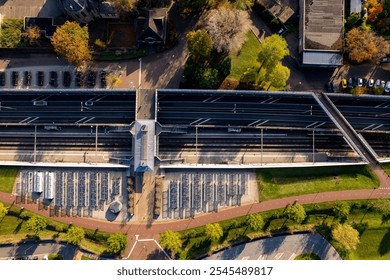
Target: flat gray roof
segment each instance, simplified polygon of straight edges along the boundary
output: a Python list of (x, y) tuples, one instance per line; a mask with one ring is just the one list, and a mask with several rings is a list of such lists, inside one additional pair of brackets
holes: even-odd
[(350, 13), (360, 13), (362, 9), (362, 1), (360, 0), (350, 0)]
[(324, 51), (309, 51), (305, 50), (302, 54), (302, 62), (304, 65), (308, 65), (317, 66), (315, 65), (324, 66), (334, 66), (343, 65), (343, 57), (342, 53), (338, 52)]
[(304, 37), (304, 49), (309, 50), (311, 49), (316, 50), (331, 50), (342, 51), (343, 39), (342, 33), (344, 16), (343, 18), (344, 6), (343, 0), (304, 0), (304, 8), (305, 14)]

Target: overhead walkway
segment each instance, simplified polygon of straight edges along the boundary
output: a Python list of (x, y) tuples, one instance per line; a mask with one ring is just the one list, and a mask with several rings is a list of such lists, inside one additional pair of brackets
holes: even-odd
[(361, 158), (374, 167), (378, 165), (378, 157), (376, 153), (362, 136), (356, 132), (336, 107), (327, 96), (323, 93), (314, 93), (313, 95), (316, 100), (326, 113), (332, 120), (342, 133), (346, 140), (354, 150)]

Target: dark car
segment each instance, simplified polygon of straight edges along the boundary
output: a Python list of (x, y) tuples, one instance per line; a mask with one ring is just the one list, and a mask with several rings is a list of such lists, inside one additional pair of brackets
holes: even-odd
[(38, 86), (43, 86), (44, 84), (44, 72), (42, 71), (38, 71), (37, 74), (37, 82)]
[(88, 71), (87, 76), (87, 83), (88, 87), (94, 87), (96, 84), (96, 72), (92, 71)]
[(70, 87), (71, 83), (71, 78), (72, 80), (71, 73), (69, 71), (65, 71), (64, 73), (63, 71), (63, 85), (66, 87)]
[(57, 87), (58, 85), (58, 75), (56, 71), (50, 71), (50, 85), (54, 87)]
[(326, 84), (325, 85), (326, 92), (331, 92), (332, 88), (332, 84), (329, 82)]
[(24, 85), (26, 86), (30, 86), (31, 84), (31, 72), (29, 71), (24, 71)]
[(105, 71), (101, 71), (100, 74), (100, 87), (102, 88), (106, 88), (107, 85), (106, 80), (107, 73)]
[(354, 79), (350, 78), (348, 80), (348, 88), (351, 89), (353, 88), (353, 80)]
[(358, 78), (357, 77), (353, 77), (352, 79), (353, 87), (357, 87), (358, 85)]
[(6, 82), (5, 77), (5, 72), (0, 72), (0, 86), (5, 86), (5, 80)]
[(83, 77), (81, 72), (77, 71), (75, 77), (75, 84), (77, 87), (81, 87), (83, 82)]
[(12, 85), (14, 86), (18, 86), (19, 82), (19, 72), (15, 71), (12, 71)]

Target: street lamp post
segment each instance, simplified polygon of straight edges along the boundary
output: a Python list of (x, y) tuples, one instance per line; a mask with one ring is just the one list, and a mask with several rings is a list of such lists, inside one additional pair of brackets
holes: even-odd
[(313, 129), (313, 135), (312, 139), (313, 141), (313, 145), (312, 143), (313, 147), (312, 155), (313, 165), (315, 162), (315, 129)]
[(139, 58), (139, 82), (138, 86), (139, 88), (141, 87), (142, 73), (142, 58)]

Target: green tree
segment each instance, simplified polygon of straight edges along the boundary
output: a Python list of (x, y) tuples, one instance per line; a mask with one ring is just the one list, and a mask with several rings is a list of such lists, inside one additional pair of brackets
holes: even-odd
[(377, 212), (382, 214), (387, 217), (390, 217), (390, 201), (389, 199), (385, 199), (381, 198), (381, 199), (374, 200), (372, 203), (372, 209)]
[(121, 13), (127, 13), (132, 11), (136, 7), (138, 0), (106, 0), (113, 5), (113, 7)]
[(0, 220), (1, 220), (7, 215), (8, 211), (8, 210), (4, 205), (3, 203), (0, 203)]
[(196, 72), (196, 79), (199, 87), (202, 88), (209, 89), (216, 88), (219, 82), (218, 73), (216, 69), (208, 67), (200, 67)]
[(213, 0), (178, 0), (177, 2), (179, 7), (182, 12), (190, 12), (195, 13), (200, 11), (203, 9), (207, 9), (211, 7), (215, 4), (215, 1)]
[(257, 84), (259, 75), (256, 69), (252, 68), (248, 68), (242, 75), (240, 78), (240, 82), (249, 85), (253, 85)]
[(233, 6), (238, 9), (242, 10), (246, 10), (251, 8), (254, 4), (254, 0), (236, 0), (233, 2)]
[(44, 230), (45, 228), (46, 230), (47, 222), (45, 218), (40, 216), (34, 215), (26, 222), (26, 226), (28, 230), (32, 231), (36, 234), (34, 235), (38, 235), (39, 232)]
[(117, 88), (120, 84), (122, 81), (120, 77), (115, 73), (111, 72), (112, 73), (107, 74), (106, 79), (106, 83), (107, 87), (112, 89), (113, 88)]
[(162, 247), (170, 251), (171, 251), (172, 255), (177, 254), (179, 251), (181, 247), (182, 243), (181, 237), (179, 233), (171, 231), (172, 230), (168, 230), (160, 234), (159, 242)]
[(81, 27), (78, 23), (74, 22), (66, 21), (65, 23), (57, 28), (51, 40), (53, 46), (55, 51), (60, 55), (65, 57), (69, 62), (77, 66), (81, 66), (85, 62), (90, 61), (92, 57), (91, 51), (88, 44), (89, 42), (88, 26)]
[(205, 234), (206, 238), (214, 242), (218, 240), (222, 237), (223, 234), (223, 230), (219, 223), (214, 223), (212, 224), (207, 224), (205, 227)]
[(262, 229), (264, 225), (264, 221), (261, 215), (259, 214), (251, 214), (246, 217), (246, 225), (254, 231), (258, 231)]
[(267, 72), (272, 72), (273, 68), (286, 56), (289, 55), (289, 51), (288, 46), (286, 40), (282, 37), (276, 34), (274, 34), (265, 38), (262, 44), (260, 45), (260, 49), (257, 60), (260, 62), (259, 72), (263, 67), (266, 68)]
[(360, 13), (353, 13), (347, 18), (346, 23), (345, 25), (347, 29), (348, 29), (354, 26), (360, 19)]
[(200, 29), (196, 31), (192, 31), (187, 34), (187, 39), (188, 49), (190, 53), (195, 59), (195, 60), (208, 59), (210, 56), (211, 52), (213, 48), (213, 44), (211, 36), (203, 29)]
[(83, 228), (75, 226), (71, 226), (67, 231), (67, 232), (64, 239), (67, 242), (76, 246), (78, 246), (83, 240), (85, 236), (85, 232)]
[(282, 65), (282, 63), (277, 63), (274, 68), (270, 71), (266, 73), (265, 80), (270, 83), (267, 89), (268, 91), (271, 86), (277, 89), (284, 89), (286, 86), (287, 80), (289, 79), (290, 75), (290, 69), (287, 67)]
[(333, 205), (333, 212), (336, 218), (338, 218), (342, 220), (346, 220), (347, 219), (350, 212), (350, 207), (348, 203), (346, 202), (340, 201), (336, 201)]
[(0, 47), (11, 48), (20, 47), (22, 42), (22, 37), (23, 19), (20, 19), (6, 18), (1, 25), (0, 32)]
[(127, 236), (123, 234), (119, 233), (115, 233), (115, 234), (110, 235), (108, 239), (107, 240), (107, 244), (110, 251), (114, 254), (121, 254), (126, 249), (127, 245)]
[(306, 216), (306, 214), (305, 210), (303, 206), (297, 203), (288, 206), (286, 210), (286, 214), (287, 218), (297, 223), (301, 223), (305, 220)]
[(38, 41), (38, 40), (41, 36), (41, 31), (39, 27), (35, 25), (30, 25), (32, 26), (27, 26), (23, 35), (26, 39), (30, 45), (36, 45)]
[(359, 237), (359, 232), (351, 226), (347, 224), (339, 224), (334, 227), (334, 228), (331, 233), (332, 233), (332, 238), (336, 241), (347, 251), (355, 250), (360, 242)]

